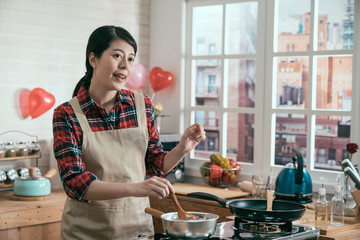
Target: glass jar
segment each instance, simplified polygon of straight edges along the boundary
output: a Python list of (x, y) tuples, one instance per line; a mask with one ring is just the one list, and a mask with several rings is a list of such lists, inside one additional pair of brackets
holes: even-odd
[(0, 183), (5, 181), (7, 177), (5, 171), (0, 170)]
[(18, 142), (16, 146), (16, 156), (27, 156), (29, 153), (29, 149), (25, 141), (20, 141), (22, 142)]
[(16, 157), (16, 149), (13, 142), (9, 142), (5, 143), (5, 157)]
[(18, 178), (18, 174), (16, 170), (15, 169), (11, 169), (7, 171), (6, 174), (7, 176), (6, 183), (13, 183), (16, 178)]
[(21, 168), (17, 170), (19, 176), (24, 177), (28, 177), (29, 175), (29, 169), (27, 168)]
[(38, 154), (40, 150), (39, 145), (37, 140), (33, 141), (30, 141), (29, 144), (29, 155), (34, 155)]
[(5, 156), (5, 152), (6, 150), (4, 146), (2, 145), (4, 144), (0, 144), (0, 158), (4, 158)]

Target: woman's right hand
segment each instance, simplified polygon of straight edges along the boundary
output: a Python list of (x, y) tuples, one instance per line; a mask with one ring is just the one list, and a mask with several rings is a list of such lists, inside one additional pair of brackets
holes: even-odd
[(173, 187), (169, 181), (167, 179), (154, 176), (142, 182), (135, 184), (138, 185), (134, 188), (134, 196), (137, 197), (144, 197), (146, 196), (156, 198), (160, 200), (163, 198), (167, 197), (170, 193), (170, 192), (174, 192), (175, 194), (175, 191)]

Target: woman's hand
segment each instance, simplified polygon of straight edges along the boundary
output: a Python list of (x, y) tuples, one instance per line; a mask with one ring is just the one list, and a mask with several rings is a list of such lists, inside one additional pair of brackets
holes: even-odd
[(144, 196), (153, 197), (159, 199), (161, 199), (166, 197), (171, 193), (169, 192), (174, 192), (175, 194), (175, 191), (173, 187), (169, 181), (167, 179), (154, 176), (142, 182), (138, 183), (135, 184), (137, 185), (133, 188), (134, 192), (133, 196), (138, 197), (146, 197)]
[(198, 123), (195, 123), (187, 128), (182, 136), (182, 137), (178, 145), (180, 149), (184, 154), (188, 154), (191, 151), (202, 141), (206, 138), (206, 133), (202, 125)]

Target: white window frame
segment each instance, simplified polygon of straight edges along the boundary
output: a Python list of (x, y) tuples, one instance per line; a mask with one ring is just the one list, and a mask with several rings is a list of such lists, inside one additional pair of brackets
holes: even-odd
[[(283, 167), (281, 166), (274, 166), (274, 162), (275, 118), (274, 113), (298, 113), (305, 114), (307, 118), (308, 133), (307, 136), (307, 159), (312, 159), (314, 155), (315, 136), (313, 133), (315, 130), (315, 114), (344, 115), (351, 115), (351, 135), (350, 142), (360, 143), (360, 99), (359, 95), (360, 91), (360, 50), (360, 38), (359, 34), (360, 26), (360, 0), (355, 0), (354, 29), (353, 50), (341, 50), (315, 51), (311, 48), (305, 52), (296, 52), (274, 53), (274, 20), (276, 0), (258, 0), (258, 15), (257, 48), (256, 54), (233, 56), (243, 58), (256, 58), (256, 66), (255, 108), (248, 108), (226, 108), (226, 103), (220, 102), (220, 107), (195, 106), (191, 103), (195, 92), (195, 83), (191, 83), (192, 75), (191, 77), (192, 60), (197, 58), (206, 59), (206, 57), (192, 57), (192, 13), (191, 9), (196, 6), (209, 5), (215, 5), (240, 2), (255, 2), (250, 0), (246, 1), (225, 0), (220, 2), (216, 0), (209, 0), (205, 1), (195, 0), (187, 0), (186, 42), (190, 44), (186, 44), (185, 73), (185, 90), (185, 107), (184, 111), (185, 125), (191, 125), (193, 117), (190, 112), (197, 110), (213, 111), (215, 110), (220, 113), (220, 126), (222, 127), (220, 135), (220, 154), (226, 155), (226, 151), (225, 147), (222, 143), (226, 141), (226, 129), (222, 123), (227, 120), (225, 112), (238, 113), (255, 113), (254, 152), (254, 163), (242, 163), (242, 173), (243, 179), (248, 179), (251, 174), (269, 174), (269, 169), (273, 169), (275, 177)], [(346, 111), (317, 110), (314, 102), (309, 96), (307, 109), (285, 109), (273, 108), (272, 104), (273, 92), (268, 90), (273, 88), (273, 78), (274, 74), (273, 57), (280, 56), (309, 56), (309, 66), (312, 66), (313, 56), (318, 56), (335, 55), (353, 54), (353, 74), (352, 111)], [(320, 182), (320, 176), (325, 176), (328, 180), (329, 185), (334, 184), (338, 172), (314, 169), (313, 159), (306, 167), (309, 172), (315, 185), (314, 191)], [(195, 158), (193, 154), (187, 157), (186, 171), (187, 175), (199, 177), (199, 167), (206, 159)], [(311, 93), (315, 87), (315, 82), (312, 82), (314, 70), (310, 67), (309, 72), (309, 93)], [(310, 47), (317, 43), (317, 34), (313, 35), (314, 30), (311, 30), (310, 37)], [(311, 19), (311, 29), (313, 29), (317, 16), (314, 17), (312, 10)], [(311, 9), (317, 8), (318, 0), (311, 0)], [(224, 55), (220, 55), (222, 69), (224, 69), (224, 59), (228, 56)], [(226, 95), (226, 89), (222, 87), (222, 94)], [(222, 48), (224, 49), (224, 38)], [(223, 27), (223, 37), (225, 31)], [(225, 21), (225, 15), (222, 20)]]

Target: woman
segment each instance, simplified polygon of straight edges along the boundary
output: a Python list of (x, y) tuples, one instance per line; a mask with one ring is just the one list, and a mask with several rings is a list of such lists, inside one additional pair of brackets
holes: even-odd
[[(120, 27), (110, 26), (102, 26), (95, 30), (89, 38), (86, 53), (86, 66), (87, 72), (77, 85), (75, 89), (71, 100), (57, 107), (54, 111), (53, 121), (54, 151), (64, 189), (68, 196), (63, 213), (60, 239), (136, 239), (140, 234), (153, 235), (152, 217), (144, 213), (145, 207), (149, 206), (149, 196), (161, 199), (168, 196), (170, 192), (174, 192), (174, 188), (164, 177), (171, 173), (183, 157), (192, 150), (201, 141), (205, 139), (205, 133), (201, 124), (194, 124), (186, 129), (179, 143), (172, 151), (165, 153), (160, 142), (155, 122), (155, 117), (151, 101), (147, 96), (124, 89), (125, 84), (134, 68), (137, 46), (135, 41), (128, 31)], [(145, 180), (145, 174), (151, 177)]]

